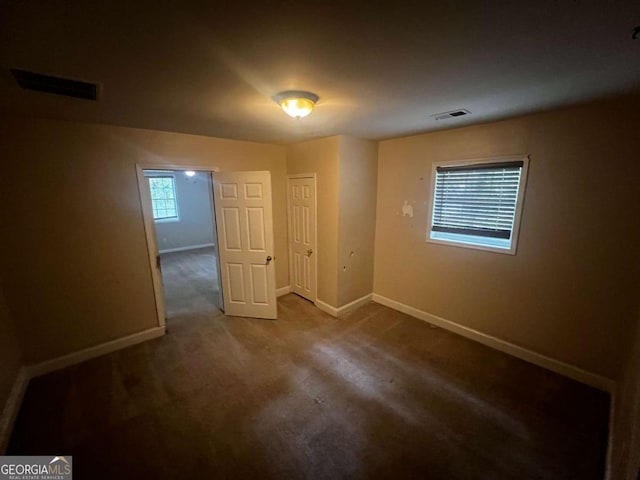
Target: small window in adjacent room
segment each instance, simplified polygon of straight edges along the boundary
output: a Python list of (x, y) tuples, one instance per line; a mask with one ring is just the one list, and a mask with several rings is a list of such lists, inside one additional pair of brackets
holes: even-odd
[(429, 210), (427, 241), (437, 243), (492, 251), (510, 254), (515, 254), (518, 235), (520, 217), (524, 196), (528, 164), (528, 157), (494, 159), (440, 163), (434, 165), (430, 199), (431, 203)]
[(178, 221), (178, 209), (176, 196), (175, 177), (171, 174), (156, 174), (148, 176), (151, 195), (152, 207), (154, 220), (159, 222), (174, 221)]

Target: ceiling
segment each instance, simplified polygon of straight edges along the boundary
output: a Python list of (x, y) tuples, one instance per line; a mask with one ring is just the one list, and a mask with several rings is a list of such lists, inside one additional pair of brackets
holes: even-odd
[[(619, 1), (542, 0), (532, 1), (388, 1), (384, 2), (288, 1), (272, 2), (208, 1), (155, 2), (114, 0), (104, 1), (0, 0), (0, 110), (15, 113), (265, 142), (284, 143), (337, 134), (380, 139), (498, 119), (640, 89), (640, 39), (632, 40), (633, 27), (640, 25), (640, 1)], [(101, 99), (95, 102), (21, 90), (7, 70), (12, 67), (101, 83)], [(316, 109), (308, 118), (289, 119), (270, 98), (285, 89), (309, 90), (321, 96)], [(472, 111), (472, 115), (437, 121), (431, 115), (462, 108)]]

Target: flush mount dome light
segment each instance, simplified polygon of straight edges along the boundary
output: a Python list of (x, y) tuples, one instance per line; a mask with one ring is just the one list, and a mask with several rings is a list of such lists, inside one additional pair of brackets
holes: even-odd
[(319, 98), (317, 94), (305, 91), (283, 91), (274, 96), (273, 98), (289, 116), (296, 118), (301, 118), (310, 114)]
[(184, 172), (186, 176), (191, 177), (195, 176), (196, 172), (191, 170), (189, 170)]

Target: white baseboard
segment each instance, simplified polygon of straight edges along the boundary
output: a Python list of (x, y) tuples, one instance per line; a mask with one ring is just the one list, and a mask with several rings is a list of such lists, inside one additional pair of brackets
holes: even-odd
[(215, 244), (213, 243), (209, 243), (205, 244), (195, 245), (189, 246), (172, 248), (159, 250), (160, 254), (177, 252), (197, 249), (211, 247), (215, 246)]
[(4, 455), (9, 442), (15, 421), (19, 412), (20, 408), (29, 380), (27, 369), (23, 366), (19, 371), (0, 416), (0, 455)]
[(276, 291), (276, 296), (279, 297), (287, 294), (290, 293), (291, 289), (290, 286), (284, 286), (286, 287), (277, 288)]
[(337, 309), (337, 316), (344, 315), (372, 301), (372, 294), (367, 294), (353, 301), (342, 306)]
[(106, 354), (165, 335), (165, 327), (156, 327), (144, 331), (94, 346), (66, 355), (36, 364), (21, 367), (0, 416), (0, 455), (4, 454), (10, 438), (16, 418), (20, 409), (23, 398), (30, 379)]
[(165, 335), (165, 327), (156, 327), (144, 331), (77, 351), (69, 354), (36, 364), (27, 366), (26, 370), (29, 378), (33, 378), (42, 375), (103, 355), (137, 344)]
[(565, 376), (603, 391), (611, 393), (615, 390), (615, 381), (611, 379), (538, 353), (525, 348), (461, 325), (402, 303), (374, 293), (371, 297), (373, 301), (394, 309), (447, 330), (495, 349)]
[(334, 307), (319, 299), (314, 302), (317, 307), (330, 315), (334, 317), (338, 317), (346, 314), (356, 309), (372, 300), (372, 294), (368, 294), (338, 308)]
[(319, 299), (316, 299), (314, 303), (316, 307), (334, 317), (338, 317), (337, 308), (332, 306), (325, 302)]

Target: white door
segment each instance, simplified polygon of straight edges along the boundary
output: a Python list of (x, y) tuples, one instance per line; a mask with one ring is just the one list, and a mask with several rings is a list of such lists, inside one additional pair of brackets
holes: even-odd
[(289, 242), (291, 291), (312, 301), (316, 301), (316, 199), (315, 176), (307, 177), (290, 177), (288, 184), (289, 226)]
[(269, 172), (220, 172), (213, 174), (214, 186), (214, 200), (216, 215), (225, 315), (275, 319), (277, 316), (272, 209), (271, 181)]

